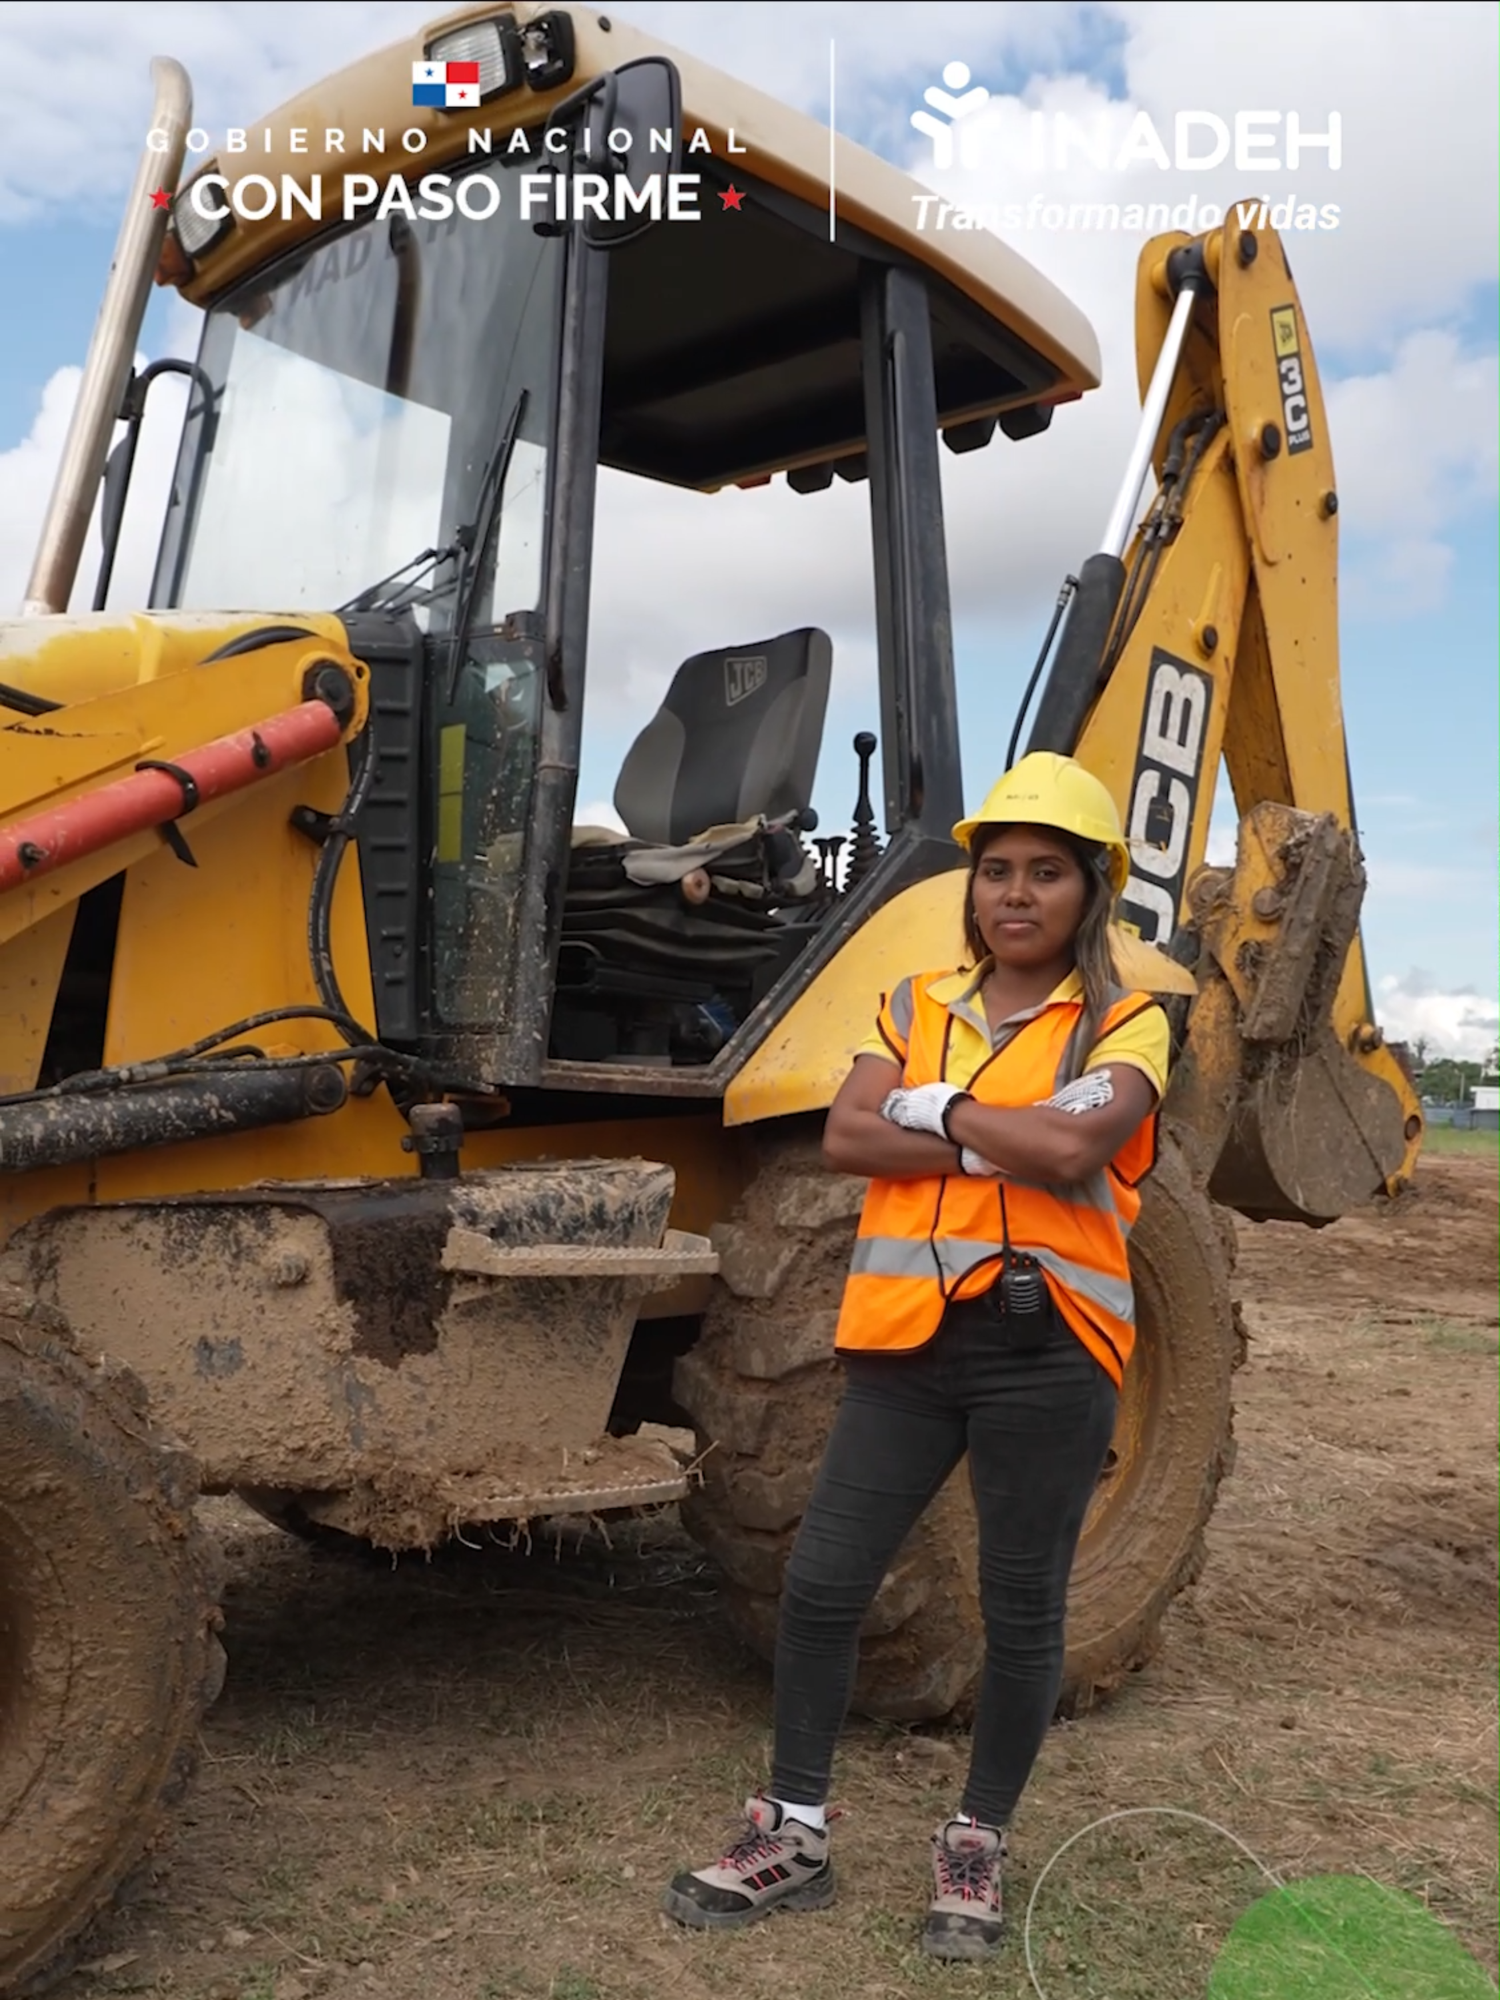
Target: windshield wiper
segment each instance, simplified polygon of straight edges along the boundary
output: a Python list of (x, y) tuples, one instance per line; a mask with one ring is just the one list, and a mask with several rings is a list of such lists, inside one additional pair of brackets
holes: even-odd
[[(420, 603), (427, 603), (451, 590), (457, 578), (412, 596), (407, 595), (436, 567), (463, 554), (461, 540), (456, 540), (447, 546), (429, 548), (334, 609), (336, 616), (379, 609), (397, 609)], [(386, 592), (404, 576), (408, 580), (387, 597)]]
[[(528, 394), (524, 387), (518, 394), (507, 417), (498, 445), (482, 477), (473, 521), (458, 529), (450, 545), (428, 548), (335, 609), (336, 616), (377, 610), (397, 610), (430, 603), (457, 590), (462, 611), (458, 650), (467, 636), (470, 619), (469, 594), (475, 565), (488, 542), (498, 502), (513, 453)], [(457, 558), (457, 572), (445, 582), (420, 591), (417, 586), (438, 567)]]
[[(498, 444), (482, 478), (473, 522), (458, 531), (455, 540), (464, 555), (458, 576), (466, 594), (475, 564), (481, 559), (493, 526), (495, 513), (513, 454), (528, 393), (523, 387), (518, 393), (504, 424)], [(463, 624), (468, 625), (468, 607), (465, 601)]]
[(506, 419), (494, 453), (482, 478), (473, 522), (459, 531), (456, 540), (463, 549), (457, 578), (459, 617), (454, 635), (452, 661), (447, 700), (452, 705), (473, 619), (474, 605), (474, 579), (490, 537), (529, 393), (524, 387), (518, 393)]

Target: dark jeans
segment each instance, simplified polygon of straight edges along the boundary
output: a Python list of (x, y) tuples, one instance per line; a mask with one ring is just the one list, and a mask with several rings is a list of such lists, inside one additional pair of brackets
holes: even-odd
[(827, 1798), (832, 1758), (855, 1678), (859, 1625), (907, 1534), (967, 1451), (979, 1529), (979, 1590), (987, 1644), (962, 1810), (988, 1825), (1006, 1825), (1030, 1773), (1055, 1707), (1062, 1673), (1067, 1584), (1083, 1519), (1112, 1435), (1118, 1394), (1110, 1377), (1052, 1310), (1041, 1327), (1040, 1345), (1019, 1349), (986, 1299), (950, 1308), (933, 1342), (911, 1354), (848, 1354), (844, 1394), (784, 1580), (775, 1670), (775, 1746), (770, 1795), (790, 1803), (820, 1804)]

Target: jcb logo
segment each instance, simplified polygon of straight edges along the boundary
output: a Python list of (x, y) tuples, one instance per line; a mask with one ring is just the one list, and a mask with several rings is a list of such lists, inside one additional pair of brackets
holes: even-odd
[(734, 706), (756, 692), (765, 685), (767, 677), (767, 656), (730, 656), (725, 659), (725, 706)]
[(1126, 835), (1133, 869), (1121, 900), (1121, 921), (1147, 942), (1166, 946), (1176, 927), (1201, 774), (1205, 736), (1213, 685), (1208, 676), (1157, 648), (1152, 659), (1145, 713), (1127, 815)]
[(1308, 401), (1295, 307), (1287, 306), (1272, 310), (1271, 324), (1282, 402), (1283, 425), (1287, 452), (1296, 453), (1309, 449), (1313, 442)]

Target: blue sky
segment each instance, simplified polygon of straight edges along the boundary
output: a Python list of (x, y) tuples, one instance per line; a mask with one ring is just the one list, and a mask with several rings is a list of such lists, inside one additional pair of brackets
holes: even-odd
[[(924, 84), (957, 58), (999, 99), (1083, 117), (1146, 106), (1166, 131), (1174, 109), (1290, 103), (1314, 126), (1331, 105), (1342, 112), (1345, 158), (1336, 179), (1318, 164), (1295, 179), (1344, 211), (1337, 233), (1290, 242), (1328, 397), (1343, 506), (1342, 658), (1351, 760), (1372, 881), (1364, 928), (1382, 1007), (1393, 1028), (1468, 1049), (1494, 1037), (1496, 978), (1497, 611), (1494, 9), (1425, 5), (1415, 34), (1408, 9), (1362, 10), (1357, 38), (1346, 6), (1241, 4), (965, 5), (912, 11), (844, 4), (764, 5), (679, 2), (612, 10), (822, 118), (831, 38), (838, 52), (840, 130), (929, 179), (930, 160), (908, 122)], [(0, 597), (16, 599), (51, 468), (42, 397), (58, 371), (82, 361), (147, 109), (146, 58), (176, 53), (194, 73), (199, 120), (211, 130), (260, 119), (296, 87), (439, 13), (402, 3), (117, 5), (55, 3), (0, 6), (0, 268), (12, 275), (0, 307)], [(953, 466), (948, 492), (968, 785), (975, 795), (989, 782), (1059, 577), (1092, 547), (1130, 427), (1130, 321), (1136, 241), (1020, 235), (1014, 243), (1090, 313), (1105, 349), (1106, 387), (1006, 461), (995, 451)], [(870, 694), (858, 677), (837, 689), (818, 794), (831, 820), (847, 816), (853, 763), (843, 744)], [(623, 707), (605, 712), (587, 747), (584, 795), (605, 799), (630, 732)], [(184, 308), (156, 294), (140, 346), (151, 356), (192, 338)], [(798, 517), (799, 537), (838, 533), (833, 506)], [(55, 86), (40, 105), (24, 81), (42, 59)], [(1294, 88), (1283, 60), (1289, 34), (1298, 50)], [(966, 199), (995, 198), (976, 169)]]

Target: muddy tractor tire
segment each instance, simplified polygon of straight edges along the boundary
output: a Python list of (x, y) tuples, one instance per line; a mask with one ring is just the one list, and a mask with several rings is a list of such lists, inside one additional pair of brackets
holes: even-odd
[[(677, 1365), (674, 1394), (695, 1423), (703, 1452), (702, 1486), (683, 1506), (684, 1522), (721, 1569), (730, 1621), (753, 1650), (771, 1658), (783, 1568), (810, 1492), (840, 1388), (831, 1340), (865, 1184), (823, 1170), (815, 1136), (761, 1138), (758, 1172), (730, 1222), (716, 1233), (722, 1268), (699, 1342)], [(1231, 1376), (1237, 1353), (1227, 1234), (1168, 1145), (1147, 1185), (1131, 1248), (1139, 1333), (1109, 1456), (1085, 1525), (1070, 1591), (1063, 1711), (1085, 1709), (1154, 1653), (1166, 1608), (1202, 1567), (1205, 1527), (1232, 1454)], [(983, 1636), (976, 1591), (976, 1527), (965, 1468), (960, 1467), (904, 1545), (878, 1593), (863, 1629), (855, 1706), (868, 1716), (904, 1722), (939, 1718), (969, 1707), (983, 1657)]]
[(223, 1673), (213, 1561), (192, 1516), (198, 1481), (185, 1455), (151, 1437), (143, 1392), (129, 1373), (83, 1357), (59, 1314), (0, 1286), (0, 1993), (30, 1991), (58, 1962), (145, 1855), (166, 1807), (188, 1779), (200, 1715), (217, 1693)]

